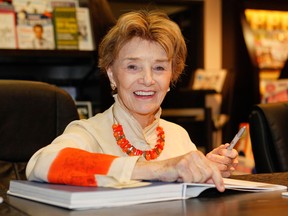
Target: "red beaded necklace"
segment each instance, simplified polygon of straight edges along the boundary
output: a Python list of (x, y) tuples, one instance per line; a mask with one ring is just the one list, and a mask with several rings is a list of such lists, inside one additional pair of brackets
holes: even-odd
[(112, 126), (114, 136), (119, 147), (120, 146), (122, 150), (122, 151), (129, 155), (130, 156), (138, 156), (143, 155), (144, 157), (147, 161), (155, 159), (160, 155), (164, 147), (165, 143), (165, 134), (162, 127), (158, 126), (156, 129), (157, 133), (157, 143), (154, 148), (149, 150), (143, 151), (136, 148), (132, 145), (130, 143), (126, 138), (121, 124), (116, 124), (115, 122)]

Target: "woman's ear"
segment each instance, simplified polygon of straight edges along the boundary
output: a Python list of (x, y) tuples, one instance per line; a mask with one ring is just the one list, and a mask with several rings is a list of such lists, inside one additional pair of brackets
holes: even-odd
[(113, 73), (111, 69), (111, 67), (110, 66), (107, 70), (106, 69), (107, 73), (110, 83), (111, 88), (113, 91), (117, 88)]
[(111, 69), (111, 67), (110, 67), (106, 70), (107, 72), (107, 73), (110, 83), (116, 86), (116, 84), (113, 73)]

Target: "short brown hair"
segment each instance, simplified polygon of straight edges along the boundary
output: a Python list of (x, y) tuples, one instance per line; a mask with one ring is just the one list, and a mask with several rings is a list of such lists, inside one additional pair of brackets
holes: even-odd
[(168, 58), (172, 60), (172, 74), (171, 83), (175, 84), (184, 69), (187, 52), (186, 44), (184, 38), (178, 25), (173, 21), (163, 12), (154, 10), (153, 11), (139, 10), (140, 11), (135, 11), (124, 14), (119, 18), (115, 26), (111, 28), (107, 35), (103, 39), (99, 47), (99, 66), (101, 70), (105, 71), (109, 66), (113, 64), (113, 60), (117, 57), (121, 48), (134, 37), (139, 37), (148, 40), (155, 41), (163, 47), (167, 54)]

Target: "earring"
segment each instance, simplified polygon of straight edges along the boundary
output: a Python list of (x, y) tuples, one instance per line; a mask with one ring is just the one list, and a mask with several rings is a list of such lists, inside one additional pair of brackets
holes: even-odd
[(168, 93), (170, 90), (170, 86), (167, 91)]
[(114, 91), (116, 89), (116, 85), (114, 83), (110, 83), (111, 89)]

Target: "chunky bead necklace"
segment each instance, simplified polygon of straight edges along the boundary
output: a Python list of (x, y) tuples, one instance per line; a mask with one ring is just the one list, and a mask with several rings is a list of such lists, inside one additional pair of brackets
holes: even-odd
[(112, 126), (114, 136), (119, 147), (120, 146), (122, 150), (122, 151), (129, 155), (130, 156), (139, 156), (143, 155), (144, 157), (147, 161), (155, 159), (160, 155), (164, 147), (165, 143), (165, 134), (162, 127), (158, 126), (156, 129), (157, 133), (157, 143), (154, 148), (149, 150), (143, 151), (136, 148), (132, 145), (130, 143), (126, 138), (121, 124), (116, 124), (115, 122)]

